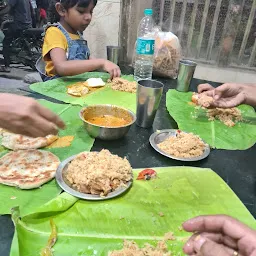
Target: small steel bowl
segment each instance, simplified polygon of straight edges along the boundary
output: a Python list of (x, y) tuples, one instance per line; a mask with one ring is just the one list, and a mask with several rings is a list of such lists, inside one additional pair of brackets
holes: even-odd
[[(85, 127), (90, 136), (100, 139), (105, 140), (114, 140), (119, 139), (125, 136), (128, 132), (132, 124), (134, 124), (136, 120), (136, 118), (135, 114), (131, 111), (127, 109), (118, 106), (105, 104), (107, 105), (92, 105), (85, 107), (80, 111), (79, 115), (84, 124)], [(123, 126), (117, 127), (113, 127), (101, 126), (93, 124), (88, 122), (87, 119), (99, 116), (101, 116), (102, 115), (110, 115), (123, 118), (127, 120), (128, 124)]]

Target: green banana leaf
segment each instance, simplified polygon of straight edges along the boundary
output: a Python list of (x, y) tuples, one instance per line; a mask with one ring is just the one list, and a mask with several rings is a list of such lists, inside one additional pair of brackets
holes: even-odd
[(14, 239), (11, 256), (26, 256), (39, 255), (41, 250), (45, 247), (51, 233), (50, 220), (52, 219), (57, 227), (58, 233), (57, 243), (53, 246), (54, 256), (97, 255), (107, 256), (109, 251), (121, 249), (123, 245), (123, 240), (134, 240), (142, 247), (146, 242), (155, 245), (158, 240), (162, 240), (165, 233), (170, 232), (174, 233), (176, 240), (168, 242), (168, 248), (174, 253), (171, 255), (182, 255), (182, 247), (189, 234), (179, 228), (185, 220), (201, 214), (228, 214), (255, 228), (256, 224), (255, 220), (234, 193), (220, 177), (210, 169), (206, 169), (186, 167), (168, 167), (166, 168), (155, 168), (158, 174), (158, 178), (150, 181), (136, 180), (137, 175), (140, 170), (134, 170), (135, 179), (132, 187), (126, 194), (114, 199), (96, 202), (92, 201), (80, 200), (66, 193), (63, 193), (38, 209), (33, 213), (20, 219), (17, 208), (13, 214), (18, 239)]
[[(67, 86), (76, 82), (81, 81), (85, 81), (90, 78), (102, 78), (106, 82), (109, 78), (109, 74), (101, 72), (90, 72), (71, 77), (66, 77), (55, 79), (50, 81), (37, 83), (30, 85), (30, 89), (36, 92), (56, 99), (62, 101), (66, 103), (70, 103), (74, 105), (78, 105), (101, 104), (111, 104), (121, 106), (135, 111), (136, 99), (136, 95), (131, 93), (115, 91), (108, 86), (102, 89), (97, 90), (97, 91), (83, 97), (75, 97), (67, 94)], [(129, 75), (125, 75), (121, 77), (130, 81), (134, 81), (133, 76)]]
[[(221, 149), (238, 150), (243, 150), (247, 149), (251, 147), (255, 144), (256, 140), (256, 125), (245, 123), (239, 122), (233, 127), (228, 127), (222, 123), (218, 120), (211, 121), (198, 119), (194, 118), (195, 109), (194, 105), (190, 104), (191, 100), (192, 94), (191, 92), (186, 93), (173, 90), (168, 90), (166, 97), (166, 105), (168, 110), (170, 114), (177, 123), (179, 128), (180, 129), (187, 132), (191, 132), (198, 135), (213, 148)], [(255, 111), (253, 107), (246, 105), (242, 105), (238, 107), (241, 111), (243, 116), (256, 117)]]
[[(75, 136), (71, 146), (64, 148), (60, 148), (44, 149), (53, 153), (59, 157), (61, 161), (71, 156), (79, 153), (83, 151), (90, 151), (94, 143), (94, 139), (90, 137), (86, 131), (83, 126), (83, 122), (79, 118), (78, 113), (81, 107), (64, 104), (58, 104), (49, 102), (45, 100), (39, 100), (40, 104), (50, 109), (61, 117), (65, 121), (66, 125), (66, 129), (59, 132), (59, 136), (64, 136), (71, 135)], [(0, 214), (10, 214), (11, 208), (15, 206), (20, 206), (21, 216), (30, 213), (34, 209), (47, 202), (58, 195), (61, 190), (56, 183), (54, 179), (40, 188), (31, 190), (21, 190), (17, 188), (3, 185), (0, 185), (0, 192), (1, 196), (0, 207)], [(0, 152), (1, 156), (9, 152), (9, 150), (2, 149)]]
[(0, 185), (0, 192), (1, 196), (0, 207), (0, 215), (9, 214), (11, 213), (11, 209), (16, 206), (20, 206), (20, 213), (22, 217), (32, 212), (36, 208), (43, 204), (44, 204), (60, 194), (61, 190), (56, 183), (55, 179), (40, 187), (36, 189), (30, 190), (22, 190), (15, 187), (6, 186), (4, 185)]
[(90, 151), (94, 143), (94, 139), (89, 136), (83, 125), (83, 123), (80, 119), (79, 114), (80, 109), (81, 111), (81, 106), (73, 106), (69, 104), (60, 104), (52, 103), (48, 101), (44, 100), (38, 100), (42, 105), (50, 109), (57, 114), (62, 118), (66, 125), (66, 129), (59, 132), (60, 137), (69, 135), (74, 136), (74, 140), (72, 141), (71, 146), (63, 148), (51, 148), (46, 150), (51, 152), (55, 154), (59, 157), (61, 161), (71, 156), (79, 153), (83, 151)]
[(115, 105), (129, 109), (134, 112), (136, 112), (136, 94), (117, 91), (113, 90), (109, 87), (97, 91), (88, 95), (86, 98), (85, 104), (87, 105), (100, 104), (110, 104)]

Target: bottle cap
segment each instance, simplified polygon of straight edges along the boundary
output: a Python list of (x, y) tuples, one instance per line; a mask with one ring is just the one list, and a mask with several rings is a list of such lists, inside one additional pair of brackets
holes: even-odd
[(153, 12), (153, 10), (151, 9), (145, 9), (144, 14), (147, 15), (152, 16)]

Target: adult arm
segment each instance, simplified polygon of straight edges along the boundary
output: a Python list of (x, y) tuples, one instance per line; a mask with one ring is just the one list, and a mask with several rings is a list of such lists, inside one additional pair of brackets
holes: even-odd
[(27, 97), (12, 94), (2, 93), (0, 95), (0, 127), (8, 130), (12, 132), (29, 136), (34, 137), (43, 137), (50, 134), (57, 134), (59, 128), (64, 129), (65, 125), (61, 119), (55, 114), (46, 108), (42, 106), (35, 100)]

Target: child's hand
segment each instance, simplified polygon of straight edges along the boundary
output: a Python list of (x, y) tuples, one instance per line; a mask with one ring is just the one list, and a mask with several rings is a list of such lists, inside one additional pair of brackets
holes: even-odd
[(119, 67), (120, 66), (118, 66), (115, 64), (107, 60), (105, 60), (103, 67), (103, 69), (109, 73), (110, 74), (110, 78), (111, 80), (116, 77), (120, 77), (121, 75), (121, 71)]

